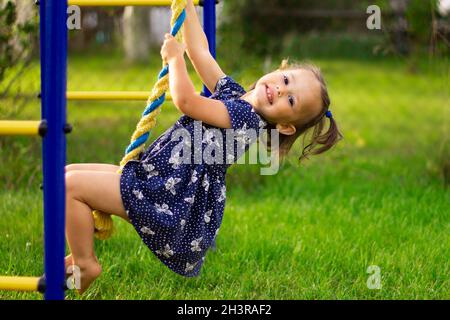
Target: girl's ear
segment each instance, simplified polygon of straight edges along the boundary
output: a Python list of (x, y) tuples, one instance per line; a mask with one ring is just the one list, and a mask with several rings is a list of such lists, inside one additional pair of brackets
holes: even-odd
[(296, 128), (294, 125), (290, 124), (277, 124), (276, 127), (277, 130), (282, 134), (290, 136), (291, 135), (295, 134), (296, 130)]

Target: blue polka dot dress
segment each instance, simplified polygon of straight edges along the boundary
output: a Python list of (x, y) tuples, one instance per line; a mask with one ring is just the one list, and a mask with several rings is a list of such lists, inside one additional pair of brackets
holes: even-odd
[(120, 181), (120, 189), (123, 203), (130, 220), (142, 240), (161, 262), (178, 274), (188, 277), (199, 276), (208, 249), (215, 246), (215, 241), (222, 221), (226, 198), (225, 176), (228, 167), (238, 159), (259, 136), (266, 123), (254, 110), (252, 105), (239, 98), (247, 92), (229, 76), (224, 76), (218, 82), (211, 99), (221, 100), (225, 105), (229, 113), (234, 134), (226, 139), (228, 130), (213, 127), (184, 115), (170, 128), (165, 132), (136, 160), (129, 161), (123, 169)]

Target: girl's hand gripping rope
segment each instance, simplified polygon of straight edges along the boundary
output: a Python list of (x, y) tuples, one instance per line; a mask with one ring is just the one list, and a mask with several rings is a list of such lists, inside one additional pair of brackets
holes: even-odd
[(186, 45), (183, 43), (178, 42), (172, 35), (167, 33), (166, 35), (165, 33), (165, 40), (161, 50), (161, 55), (163, 59), (166, 63), (168, 63), (173, 59), (179, 57), (183, 57), (186, 49)]

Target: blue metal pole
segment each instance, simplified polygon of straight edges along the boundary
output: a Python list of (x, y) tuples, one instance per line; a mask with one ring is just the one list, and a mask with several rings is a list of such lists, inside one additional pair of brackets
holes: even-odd
[[(208, 40), (210, 53), (216, 59), (216, 0), (204, 0), (203, 9), (203, 19), (204, 31)], [(203, 90), (205, 97), (210, 97), (211, 93), (205, 85)]]
[(64, 300), (64, 291), (63, 287), (65, 278), (64, 262), (65, 246), (65, 176), (64, 169), (66, 161), (66, 140), (64, 130), (64, 126), (66, 122), (66, 79), (67, 57), (67, 31), (66, 22), (67, 0), (40, 0), (40, 16), (41, 78), (42, 108), (42, 118), (47, 120), (48, 128), (43, 140), (43, 150), (44, 202), (44, 221), (45, 269), (46, 281), (45, 300)]

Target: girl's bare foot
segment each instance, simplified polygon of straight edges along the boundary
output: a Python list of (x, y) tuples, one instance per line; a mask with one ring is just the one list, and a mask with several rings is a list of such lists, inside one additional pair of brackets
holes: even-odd
[(80, 283), (79, 281), (80, 287), (76, 289), (80, 295), (84, 293), (89, 287), (96, 278), (100, 276), (102, 270), (101, 266), (96, 258), (92, 258), (94, 259), (81, 263), (75, 263), (80, 269), (80, 278), (81, 276)]

